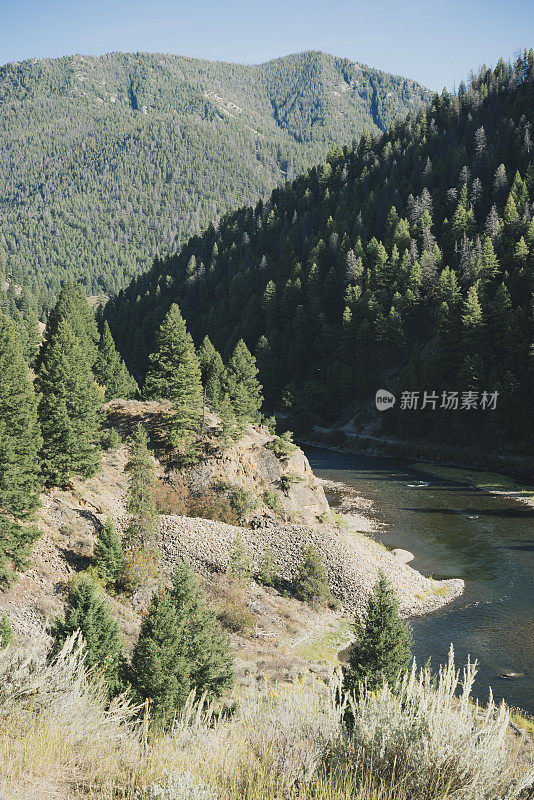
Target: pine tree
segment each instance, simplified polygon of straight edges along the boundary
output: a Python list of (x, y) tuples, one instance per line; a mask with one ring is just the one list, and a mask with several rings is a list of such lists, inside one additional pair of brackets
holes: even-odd
[(37, 507), (42, 484), (39, 454), (42, 443), (41, 435), (37, 414), (37, 400), (22, 353), (21, 343), (13, 324), (5, 315), (0, 312), (0, 508), (17, 516), (32, 512)]
[(97, 359), (99, 338), (98, 329), (94, 315), (87, 302), (86, 297), (81, 288), (73, 286), (71, 282), (66, 282), (63, 286), (54, 307), (50, 313), (44, 333), (44, 343), (38, 359), (38, 368), (43, 359), (52, 340), (56, 334), (62, 321), (68, 323), (77, 339), (80, 348), (91, 369), (93, 368)]
[(196, 443), (202, 412), (202, 399), (203, 395), (200, 366), (191, 336), (187, 331), (185, 323), (178, 306), (173, 304), (164, 320), (156, 337), (156, 350), (150, 357), (150, 366), (146, 379), (144, 390), (146, 396), (169, 399), (173, 404), (173, 413), (168, 417), (167, 430), (171, 446), (179, 451), (184, 462), (194, 461), (196, 457)]
[(39, 416), (44, 442), (43, 451), (43, 467), (47, 480), (53, 485), (65, 485), (74, 474), (89, 477), (96, 473), (100, 465), (100, 455), (95, 443), (99, 421), (98, 413), (102, 398), (94, 379), (93, 374), (75, 335), (67, 322), (60, 320), (48, 343), (37, 377), (37, 387), (41, 394), (39, 405)]
[(148, 548), (152, 546), (155, 535), (156, 517), (156, 507), (154, 495), (154, 489), (156, 481), (155, 468), (153, 459), (148, 448), (148, 437), (144, 428), (139, 423), (129, 444), (129, 459), (125, 469), (129, 476), (128, 481), (128, 512), (133, 515), (126, 533), (129, 548)]
[(226, 373), (221, 356), (212, 344), (208, 336), (205, 336), (198, 354), (200, 365), (205, 398), (214, 411), (218, 411), (224, 395), (224, 388), (226, 377)]
[(85, 664), (88, 669), (94, 668), (97, 675), (102, 677), (109, 689), (111, 695), (120, 689), (123, 664), (123, 653), (118, 624), (113, 617), (109, 604), (99, 595), (97, 587), (91, 579), (83, 576), (68, 597), (64, 618), (57, 618), (51, 633), (53, 640), (53, 652), (58, 652), (67, 638), (76, 631), (81, 631), (85, 644)]
[(0, 513), (0, 588), (7, 588), (18, 579), (18, 573), (27, 569), (31, 562), (31, 556), (34, 544), (41, 534), (39, 530), (34, 526), (22, 524)]
[(169, 590), (163, 586), (152, 597), (147, 614), (142, 623), (140, 633), (132, 654), (131, 671), (131, 681), (137, 696), (141, 700), (150, 699), (151, 717), (164, 727), (170, 727), (176, 715), (183, 706), (190, 692), (190, 677), (184, 654), (183, 625), (178, 615)]
[(261, 421), (262, 388), (257, 378), (258, 371), (255, 359), (246, 346), (245, 342), (241, 338), (235, 347), (227, 368), (227, 389), (238, 423), (242, 426), (247, 422), (256, 423)]
[(360, 681), (365, 681), (368, 688), (373, 691), (386, 682), (392, 686), (400, 672), (408, 666), (411, 656), (411, 633), (406, 623), (401, 620), (398, 610), (398, 602), (390, 585), (381, 572), (378, 580), (369, 598), (363, 622), (356, 618), (355, 625), (355, 642), (351, 650), (349, 663), (345, 673), (345, 687), (351, 691), (356, 689)]
[(124, 556), (121, 541), (116, 532), (112, 521), (108, 518), (104, 526), (99, 533), (97, 539), (94, 551), (94, 562), (99, 576), (109, 584), (113, 584), (117, 581), (121, 574), (124, 566)]
[(105, 388), (105, 399), (110, 400), (116, 398), (129, 398), (134, 396), (137, 390), (137, 384), (128, 371), (124, 362), (117, 351), (108, 323), (105, 320), (101, 333), (97, 357), (94, 367), (94, 374), (99, 384)]
[(171, 597), (179, 619), (183, 626), (183, 648), (187, 661), (191, 687), (195, 689), (198, 696), (206, 692), (209, 697), (217, 697), (233, 683), (233, 661), (227, 636), (222, 631), (214, 613), (208, 608), (197, 577), (190, 565), (182, 561), (176, 568), (172, 578)]
[(219, 438), (222, 448), (226, 449), (230, 443), (238, 437), (239, 433), (234, 411), (232, 404), (229, 397), (228, 393), (224, 393), (219, 406), (218, 410), (220, 421), (218, 433)]
[(5, 613), (0, 617), (0, 649), (4, 649), (11, 645), (14, 641), (14, 632), (9, 619)]
[(17, 573), (26, 570), (30, 563), (33, 546), (40, 535), (39, 530), (32, 526), (22, 525), (0, 513), (0, 588), (5, 589), (17, 580)]
[(303, 560), (299, 567), (294, 591), (297, 598), (304, 602), (322, 602), (330, 596), (324, 565), (320, 555), (312, 545), (306, 548)]

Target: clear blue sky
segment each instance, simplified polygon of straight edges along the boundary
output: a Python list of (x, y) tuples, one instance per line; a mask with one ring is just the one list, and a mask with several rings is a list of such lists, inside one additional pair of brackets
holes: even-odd
[(253, 63), (308, 49), (318, 49), (413, 78), (432, 89), (451, 88), (483, 63), (494, 64), (500, 56), (511, 57), (523, 46), (534, 47), (534, 0), (350, 0), (189, 0), (43, 0), (0, 0), (0, 64), (36, 57), (52, 57), (75, 53), (100, 54), (112, 51), (165, 52), (212, 59)]

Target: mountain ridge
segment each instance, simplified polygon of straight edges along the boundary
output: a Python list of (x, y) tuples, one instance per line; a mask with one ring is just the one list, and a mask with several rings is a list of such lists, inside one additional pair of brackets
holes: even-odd
[(266, 197), (272, 188), (323, 159), (334, 142), (358, 137), (366, 128), (376, 130), (430, 99), (431, 93), (414, 82), (312, 50), (257, 65), (240, 65), (162, 54), (110, 54), (96, 57), (79, 55), (11, 63), (0, 68), (0, 181), (4, 188), (0, 211), (0, 263), (16, 285), (27, 285), (31, 296), (39, 299), (36, 310), (42, 318), (66, 278), (81, 283), (89, 294), (114, 293), (147, 267), (154, 255), (177, 251), (185, 241), (234, 206)]

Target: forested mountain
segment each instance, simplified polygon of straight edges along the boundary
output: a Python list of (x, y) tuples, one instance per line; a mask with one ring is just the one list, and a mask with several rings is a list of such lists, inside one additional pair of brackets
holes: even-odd
[(65, 279), (80, 283), (88, 294), (116, 292), (143, 270), (155, 255), (176, 251), (191, 236), (232, 207), (266, 197), (272, 188), (325, 157), (333, 142), (347, 140), (365, 130), (385, 129), (395, 117), (430, 100), (429, 92), (414, 82), (318, 52), (309, 52), (254, 66), (220, 63), (168, 55), (114, 53), (101, 57), (77, 56), (8, 64), (0, 69), (0, 307), (6, 308), (5, 288), (11, 286), (11, 306), (24, 285), (39, 314), (51, 307)]
[[(386, 134), (368, 134), (342, 150), (334, 147), (325, 164), (274, 190), (269, 200), (224, 216), (219, 225), (191, 239), (178, 256), (159, 261), (108, 306), (107, 315), (120, 350), (136, 373), (143, 373), (155, 330), (172, 301), (179, 303), (198, 345), (205, 333), (225, 355), (240, 336), (256, 354), (267, 399), (273, 407), (286, 406), (301, 425), (335, 419), (360, 400), (370, 405), (378, 388), (420, 393), (418, 411), (397, 407), (383, 416), (387, 428), (401, 435), (530, 453), (534, 437), (533, 393), (534, 307), (534, 168), (533, 164), (534, 56), (530, 50), (512, 66), (500, 61), (494, 71), (485, 68), (454, 96), (445, 91), (424, 108), (393, 124)], [(442, 392), (459, 392), (460, 405), (442, 409)], [(496, 409), (484, 407), (483, 392), (499, 392)], [(476, 407), (462, 408), (464, 392), (478, 392)], [(424, 391), (438, 394), (438, 402), (420, 409)]]

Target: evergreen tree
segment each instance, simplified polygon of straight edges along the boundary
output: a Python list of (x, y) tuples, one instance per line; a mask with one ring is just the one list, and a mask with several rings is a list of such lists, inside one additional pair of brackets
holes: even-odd
[(218, 434), (223, 449), (226, 449), (230, 443), (238, 437), (239, 432), (233, 407), (229, 397), (228, 393), (224, 393), (219, 406), (218, 410), (220, 421)]
[(196, 689), (197, 697), (206, 692), (209, 697), (218, 697), (233, 683), (233, 661), (227, 636), (222, 631), (214, 613), (208, 608), (197, 577), (190, 565), (182, 561), (176, 568), (172, 578), (171, 598), (182, 626), (183, 648), (187, 662), (191, 687)]
[(102, 399), (88, 363), (74, 333), (66, 321), (60, 320), (49, 341), (37, 377), (37, 387), (41, 395), (38, 411), (44, 441), (43, 452), (43, 467), (47, 480), (54, 485), (65, 485), (74, 474), (89, 477), (96, 473), (100, 465), (100, 455), (95, 443), (98, 424), (98, 412)]
[(124, 556), (121, 541), (116, 532), (112, 521), (108, 518), (107, 522), (100, 531), (97, 538), (94, 551), (94, 561), (97, 571), (101, 578), (109, 584), (113, 584), (117, 581), (121, 574), (124, 566)]
[(208, 336), (205, 336), (198, 354), (202, 378), (202, 384), (204, 388), (204, 395), (209, 404), (214, 411), (218, 411), (224, 395), (224, 390), (226, 374), (223, 362), (221, 356), (212, 344)]
[(294, 591), (297, 598), (304, 602), (322, 602), (330, 596), (324, 565), (320, 555), (312, 545), (306, 548), (303, 560), (299, 567)]
[(98, 329), (94, 315), (87, 302), (86, 296), (80, 287), (75, 287), (71, 282), (66, 282), (63, 286), (54, 307), (50, 313), (44, 333), (44, 343), (38, 361), (39, 367), (51, 342), (56, 335), (61, 322), (67, 322), (77, 339), (81, 352), (92, 370), (97, 360), (99, 336)]
[(202, 398), (203, 394), (200, 367), (192, 339), (186, 328), (185, 322), (177, 305), (172, 305), (163, 322), (156, 337), (156, 350), (150, 357), (150, 366), (146, 379), (144, 391), (147, 396), (168, 399), (173, 402), (173, 412), (169, 417), (167, 425), (168, 436), (172, 447), (179, 451), (184, 462), (195, 460), (196, 454), (196, 443), (202, 412)]
[(241, 338), (235, 347), (227, 367), (227, 391), (233, 407), (237, 422), (242, 426), (247, 422), (256, 423), (261, 422), (262, 388), (257, 378), (258, 371), (255, 359), (246, 346), (245, 342)]
[(190, 678), (188, 666), (185, 658), (183, 636), (183, 621), (180, 619), (168, 588), (161, 587), (152, 597), (147, 614), (142, 623), (140, 633), (132, 654), (131, 671), (131, 681), (138, 698), (142, 700), (149, 699), (152, 718), (165, 727), (170, 727), (176, 715), (183, 706), (190, 692)]
[(11, 645), (14, 641), (14, 632), (9, 619), (5, 613), (0, 617), (0, 649), (4, 649)]
[(21, 516), (34, 510), (37, 506), (42, 483), (39, 454), (42, 443), (41, 435), (37, 414), (37, 400), (22, 353), (21, 343), (13, 324), (4, 314), (0, 311), (0, 508), (17, 516)]
[(363, 622), (356, 618), (355, 625), (355, 642), (351, 650), (349, 663), (345, 673), (345, 685), (348, 690), (355, 690), (360, 681), (365, 681), (368, 688), (374, 690), (378, 688), (385, 682), (392, 686), (400, 672), (408, 666), (411, 656), (411, 633), (406, 623), (401, 620), (398, 610), (398, 602), (390, 585), (381, 572), (379, 578), (369, 598)]
[(105, 399), (110, 400), (116, 398), (129, 398), (134, 396), (137, 390), (137, 384), (128, 371), (124, 362), (117, 351), (108, 323), (104, 320), (96, 361), (94, 367), (95, 376), (99, 384), (105, 388)]
[(88, 669), (94, 668), (97, 675), (101, 676), (107, 685), (111, 695), (120, 689), (123, 664), (123, 653), (118, 624), (113, 617), (109, 604), (99, 595), (97, 587), (92, 580), (83, 576), (69, 595), (64, 618), (57, 618), (51, 632), (53, 639), (53, 653), (58, 652), (67, 638), (75, 632), (80, 630), (85, 643), (85, 664)]
[(129, 444), (129, 459), (125, 469), (128, 474), (128, 512), (133, 515), (126, 533), (129, 548), (146, 548), (152, 546), (155, 534), (156, 516), (156, 507), (154, 495), (154, 489), (156, 481), (155, 468), (153, 459), (148, 448), (148, 437), (144, 428), (139, 423)]
[(22, 525), (0, 513), (0, 588), (5, 589), (17, 580), (17, 573), (25, 570), (30, 564), (33, 545), (40, 535), (39, 530), (32, 526)]

